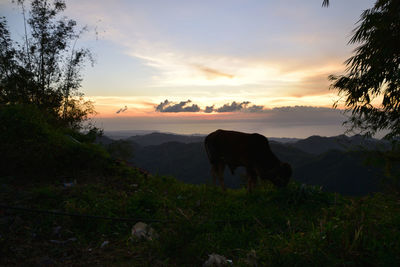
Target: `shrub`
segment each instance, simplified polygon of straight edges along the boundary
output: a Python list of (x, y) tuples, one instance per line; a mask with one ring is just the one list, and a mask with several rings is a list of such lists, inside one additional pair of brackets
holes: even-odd
[(0, 109), (0, 139), (2, 140), (0, 144), (0, 153), (2, 157), (0, 164), (0, 176), (9, 176), (34, 180), (46, 179), (67, 176), (77, 178), (81, 172), (102, 172), (111, 164), (110, 157), (106, 151), (99, 146), (88, 142), (82, 142), (78, 140), (87, 141), (84, 134), (62, 128), (58, 128), (49, 123), (50, 117), (40, 112), (36, 107), (29, 105), (3, 105)]

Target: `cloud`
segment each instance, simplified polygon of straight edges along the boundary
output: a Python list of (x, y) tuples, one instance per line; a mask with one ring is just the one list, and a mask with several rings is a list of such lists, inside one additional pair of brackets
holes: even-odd
[(253, 105), (251, 106), (246, 108), (245, 111), (253, 113), (254, 112), (262, 112), (264, 107), (265, 106), (259, 105)]
[(266, 115), (263, 121), (277, 125), (283, 125), (288, 127), (301, 126), (307, 126), (311, 125), (320, 126), (332, 124), (341, 125), (346, 118), (346, 114), (343, 113), (343, 110), (323, 107), (303, 106), (288, 106), (284, 107), (277, 107), (263, 111)]
[(192, 102), (191, 100), (183, 101), (176, 103), (170, 101), (166, 99), (166, 100), (161, 103), (155, 107), (155, 111), (168, 113), (189, 112), (199, 112), (203, 111), (205, 113), (210, 113), (214, 112), (218, 113), (239, 112), (255, 113), (264, 112), (264, 106), (260, 105), (250, 105), (251, 102), (248, 101), (238, 102), (233, 101), (232, 103), (228, 103), (218, 108), (215, 108), (215, 105), (207, 106), (202, 110), (197, 104), (187, 105)]
[(153, 68), (158, 73), (152, 79), (152, 86), (158, 87), (167, 86), (221, 86), (225, 85), (232, 86), (237, 86), (252, 83), (257, 83), (257, 81), (247, 75), (240, 74), (243, 68), (239, 67), (247, 64), (240, 64), (236, 57), (228, 57), (220, 55), (195, 54), (182, 51), (178, 51), (164, 44), (150, 43), (145, 41), (141, 41), (134, 46), (128, 46), (127, 54), (132, 57), (139, 58), (144, 64)]
[(141, 40), (137, 42), (126, 42), (126, 52), (129, 56), (140, 59), (143, 64), (152, 68), (158, 74), (151, 76), (151, 86), (156, 87), (219, 86), (256, 86), (273, 87), (279, 95), (313, 95), (328, 91), (329, 82), (327, 80), (328, 75), (343, 70), (343, 65), (335, 59), (325, 58), (324, 62), (318, 61), (301, 61), (291, 58), (274, 59), (262, 57), (257, 58), (248, 56), (228, 54), (211, 54), (203, 51), (196, 53), (183, 49), (179, 50), (170, 44)]
[(230, 112), (235, 112), (239, 111), (244, 112), (249, 112), (253, 113), (254, 112), (262, 112), (264, 107), (265, 106), (259, 105), (253, 105), (249, 106), (250, 102), (249, 101), (245, 101), (240, 103), (233, 101), (233, 102), (229, 104), (230, 103), (225, 104), (221, 107), (216, 109), (214, 109), (214, 111), (219, 113)]
[(245, 101), (241, 103), (237, 103), (234, 101), (230, 104), (225, 104), (221, 107), (216, 109), (215, 111), (218, 112), (222, 113), (223, 112), (230, 112), (239, 111), (246, 107), (250, 102), (246, 101)]
[(301, 83), (297, 84), (299, 85), (293, 89), (289, 90), (289, 94), (293, 96), (297, 96), (298, 97), (306, 95), (309, 96), (315, 95), (319, 95), (323, 94), (327, 92), (327, 88), (329, 88), (330, 82), (327, 77), (333, 72), (331, 72), (325, 71), (327, 72), (322, 71), (321, 73), (314, 73), (307, 76), (302, 79)]
[(124, 108), (120, 108), (117, 112), (116, 110), (116, 114), (122, 113), (126, 111), (128, 108), (126, 105)]
[(203, 111), (206, 113), (212, 113), (214, 109), (214, 106), (216, 105), (211, 105), (213, 106), (206, 106), (205, 110)]
[(161, 112), (171, 113), (186, 112), (199, 112), (200, 110), (199, 106), (196, 104), (194, 104), (187, 106), (187, 104), (191, 103), (191, 100), (183, 101), (177, 104), (174, 104), (174, 103), (167, 100), (163, 101), (165, 102), (161, 102), (157, 107), (156, 105), (156, 111)]
[(204, 66), (194, 64), (196, 65), (192, 65), (197, 69), (203, 74), (204, 74), (207, 79), (209, 80), (213, 80), (219, 78), (227, 78), (231, 79), (235, 78), (235, 76), (231, 74), (225, 73), (221, 71)]

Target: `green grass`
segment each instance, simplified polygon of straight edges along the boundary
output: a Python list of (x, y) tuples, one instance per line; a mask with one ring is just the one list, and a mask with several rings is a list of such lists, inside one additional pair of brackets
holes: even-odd
[[(170, 177), (153, 177), (145, 178), (129, 169), (121, 169), (118, 175), (97, 178), (95, 182), (86, 182), (70, 188), (63, 188), (61, 183), (26, 185), (14, 185), (5, 178), (0, 181), (0, 191), (1, 203), (35, 208), (101, 216), (138, 218), (142, 221), (160, 220), (149, 224), (158, 233), (158, 238), (152, 241), (139, 240), (131, 238), (131, 227), (138, 221), (126, 222), (9, 211), (3, 212), (0, 228), (0, 264), (37, 264), (47, 257), (55, 263), (63, 265), (81, 265), (88, 264), (142, 266), (201, 266), (211, 253), (220, 254), (233, 261), (234, 266), (248, 266), (256, 262), (260, 266), (383, 265), (398, 265), (400, 261), (400, 198), (395, 195), (376, 194), (360, 198), (351, 198), (323, 192), (317, 187), (306, 186), (291, 182), (286, 189), (277, 189), (266, 183), (260, 185), (251, 195), (244, 189), (223, 192), (220, 188), (206, 185), (189, 185), (181, 183)], [(77, 238), (62, 244), (56, 244), (49, 240), (65, 241), (71, 238)], [(53, 229), (60, 226), (61, 230), (56, 234)], [(103, 241), (109, 241), (108, 245), (101, 248)]]

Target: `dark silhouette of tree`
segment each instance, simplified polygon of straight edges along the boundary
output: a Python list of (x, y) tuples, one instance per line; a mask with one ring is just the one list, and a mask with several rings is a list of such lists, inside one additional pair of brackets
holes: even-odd
[(78, 29), (76, 21), (61, 16), (66, 7), (64, 0), (31, 0), (28, 12), (25, 11), (25, 0), (12, 1), (20, 6), (24, 22), (25, 32), (22, 43), (13, 40), (7, 27), (7, 22), (4, 17), (0, 19), (0, 104), (33, 104), (54, 117), (60, 122), (73, 128), (79, 128), (82, 121), (86, 119), (88, 115), (94, 112), (91, 102), (84, 101), (82, 95), (78, 90), (81, 86), (82, 78), (81, 70), (88, 61), (93, 63), (90, 51), (84, 48), (77, 48), (77, 42), (86, 28)]
[[(357, 27), (353, 30), (354, 34), (348, 43), (360, 45), (354, 51), (354, 55), (345, 61), (347, 68), (344, 75), (331, 75), (329, 79), (333, 82), (330, 88), (338, 90), (338, 94), (345, 100), (345, 106), (350, 115), (348, 120), (345, 123), (350, 126), (350, 130), (358, 130), (362, 133), (368, 135), (373, 135), (377, 132), (383, 130), (388, 130), (387, 138), (391, 139), (400, 136), (400, 0), (378, 0), (372, 8), (365, 10), (362, 14)], [(379, 105), (373, 103), (374, 99)]]

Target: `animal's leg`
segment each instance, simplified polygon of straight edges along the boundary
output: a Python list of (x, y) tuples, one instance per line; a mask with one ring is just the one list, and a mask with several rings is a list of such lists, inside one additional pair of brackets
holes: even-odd
[(251, 178), (249, 177), (247, 177), (247, 191), (250, 192), (251, 192), (252, 184)]
[(216, 182), (218, 174), (218, 165), (220, 164), (212, 164), (211, 171), (211, 172), (213, 179), (214, 184), (216, 187)]
[(248, 192), (252, 192), (255, 186), (257, 180), (257, 176), (255, 171), (251, 168), (246, 168), (248, 183)]
[(219, 163), (218, 166), (218, 175), (217, 175), (219, 179), (219, 182), (221, 186), (224, 191), (226, 190), (224, 183), (224, 179), (223, 175), (224, 175), (225, 164), (223, 163)]

